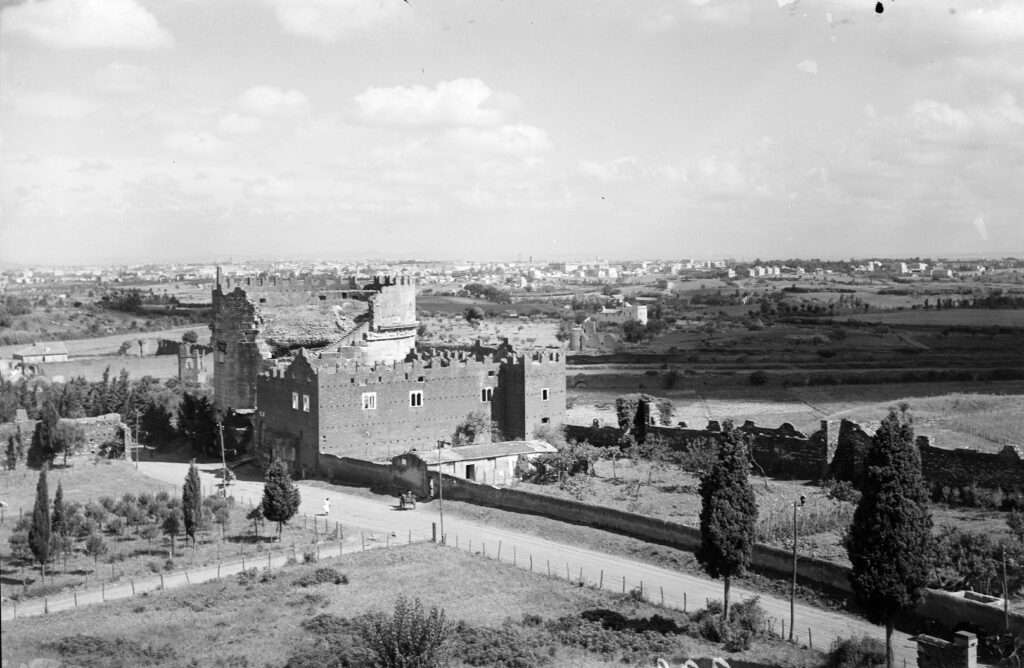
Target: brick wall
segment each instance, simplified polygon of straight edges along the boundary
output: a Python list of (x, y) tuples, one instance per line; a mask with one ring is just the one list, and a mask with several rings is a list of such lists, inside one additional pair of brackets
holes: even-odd
[(224, 413), (230, 409), (250, 409), (256, 406), (256, 378), (265, 356), (269, 358), (269, 351), (262, 350), (258, 336), (262, 321), (258, 309), (241, 288), (225, 293), (219, 286), (213, 290), (212, 301), (211, 345), (214, 357), (214, 404), (219, 412)]

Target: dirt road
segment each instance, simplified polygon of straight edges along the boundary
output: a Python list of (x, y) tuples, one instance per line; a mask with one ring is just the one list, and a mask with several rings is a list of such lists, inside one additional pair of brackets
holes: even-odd
[[(620, 556), (607, 554), (449, 515), (443, 521), (448, 544), (536, 571), (588, 582), (612, 591), (628, 591), (642, 587), (644, 595), (653, 601), (678, 608), (691, 610), (704, 607), (707, 599), (716, 599), (722, 596), (722, 583), (650, 565)], [(312, 516), (322, 514), (325, 497), (330, 499), (330, 521), (341, 521), (351, 541), (356, 531), (368, 533), (379, 543), (382, 536), (394, 535), (399, 542), (429, 538), (434, 523), (439, 523), (438, 502), (421, 503), (413, 510), (400, 511), (390, 499), (368, 499), (333, 490), (311, 487), (299, 483), (302, 499), (300, 512)], [(827, 648), (835, 638), (866, 634), (884, 639), (884, 629), (857, 617), (825, 611), (797, 603), (795, 611), (796, 637), (804, 644), (811, 642), (815, 647)], [(142, 472), (162, 482), (180, 488), (189, 466), (183, 463), (142, 462), (139, 467)], [(782, 620), (789, 626), (789, 601), (759, 594), (767, 614), (775, 619), (775, 630), (781, 631)], [(896, 633), (896, 665), (916, 666), (916, 645), (906, 634)], [(258, 503), (262, 495), (262, 482), (238, 481), (231, 493), (240, 501)], [(205, 465), (201, 474), (203, 486), (216, 486), (215, 465)], [(737, 601), (753, 596), (755, 592), (733, 587), (732, 600)]]

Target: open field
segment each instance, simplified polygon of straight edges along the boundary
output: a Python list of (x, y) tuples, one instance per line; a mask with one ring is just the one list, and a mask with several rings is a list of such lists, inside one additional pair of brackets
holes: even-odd
[[(191, 325), (145, 332), (129, 332), (93, 338), (82, 338), (63, 341), (69, 352), (69, 357), (115, 355), (126, 340), (158, 338), (180, 341), (182, 334), (193, 329), (198, 335), (198, 343), (208, 344), (210, 336), (209, 328), (201, 324)], [(17, 344), (13, 345), (0, 346), (0, 357), (9, 358), (12, 353), (23, 348), (29, 344)], [(39, 339), (40, 342), (48, 339)]]
[[(106, 665), (178, 666), (193, 658), (205, 665), (234, 666), (279, 666), (302, 657), (307, 665), (323, 665), (325, 636), (317, 636), (307, 622), (321, 614), (347, 619), (373, 611), (390, 611), (399, 593), (443, 608), (450, 618), (474, 627), (505, 628), (515, 645), (541, 646), (545, 651), (534, 656), (529, 665), (595, 666), (616, 665), (630, 651), (620, 636), (601, 654), (561, 644), (546, 621), (577, 615), (584, 611), (602, 607), (635, 618), (660, 614), (688, 626), (688, 616), (636, 601), (633, 597), (578, 586), (435, 545), (419, 544), (389, 550), (357, 553), (317, 564), (289, 567), (265, 577), (238, 578), (154, 593), (85, 610), (49, 615), (44, 625), (33, 619), (10, 621), (3, 626), (3, 661), (17, 664), (36, 658), (60, 659), (77, 664), (99, 659)], [(777, 640), (757, 640), (750, 651), (727, 654), (776, 666), (820, 666), (821, 652), (803, 650)], [(653, 646), (677, 663), (690, 656), (723, 655), (721, 647), (689, 635), (662, 634)], [(349, 584), (297, 585), (298, 580), (327, 565), (345, 574)], [(657, 655), (641, 648), (633, 658), (651, 666)], [(528, 614), (542, 617), (525, 626), (521, 620)], [(481, 652), (497, 640), (488, 635)], [(99, 640), (74, 639), (78, 634)], [(108, 651), (115, 646), (121, 655)]]
[(966, 326), (975, 327), (996, 326), (1024, 328), (1024, 310), (1004, 309), (971, 309), (919, 310), (906, 310), (877, 313), (855, 314), (835, 317), (831, 320), (842, 322), (849, 320), (861, 322), (877, 322), (893, 325), (916, 326)]

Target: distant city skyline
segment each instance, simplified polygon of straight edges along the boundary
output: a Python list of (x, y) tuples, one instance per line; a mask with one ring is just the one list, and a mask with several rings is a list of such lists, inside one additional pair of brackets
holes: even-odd
[(6, 5), (0, 17), (0, 265), (180, 262), (217, 258), (351, 259), (360, 255), (433, 259), (589, 258), (1004, 257), (1024, 250), (1024, 55), (1024, 5), (1010, 0), (971, 0), (943, 6), (923, 0), (888, 1), (880, 15), (873, 1), (725, 0), (447, 2), (328, 0), (36, 0)]

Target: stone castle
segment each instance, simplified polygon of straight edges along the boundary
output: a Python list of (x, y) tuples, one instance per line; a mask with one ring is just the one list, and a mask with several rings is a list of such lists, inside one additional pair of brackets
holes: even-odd
[[(262, 462), (278, 456), (299, 471), (320, 470), (320, 454), (376, 460), (414, 449), (436, 448), (438, 441), (451, 441), (456, 428), (472, 413), (484, 413), (504, 439), (526, 439), (545, 426), (565, 422), (565, 358), (560, 350), (516, 351), (505, 341), (495, 346), (427, 347), (417, 344), (416, 294), (414, 281), (408, 277), (378, 277), (359, 287), (355, 281), (254, 278), (232, 281), (218, 277), (212, 293), (212, 330), (214, 402), (219, 416), (247, 416), (253, 431), (251, 448)], [(302, 306), (311, 309), (329, 309), (332, 304), (352, 300), (367, 301), (367, 311), (326, 341), (297, 349), (295, 355), (277, 356), (262, 335), (265, 308)], [(489, 441), (490, 432), (479, 436)]]

